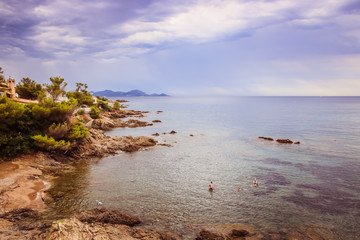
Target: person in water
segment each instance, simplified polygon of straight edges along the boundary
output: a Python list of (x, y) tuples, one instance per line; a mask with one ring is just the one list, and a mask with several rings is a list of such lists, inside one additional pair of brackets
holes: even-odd
[(43, 204), (45, 204), (45, 192), (44, 190), (41, 194), (41, 199)]
[(256, 177), (253, 182), (253, 186), (256, 187), (258, 187), (258, 183)]
[(212, 180), (209, 184), (209, 190), (213, 190), (214, 189)]

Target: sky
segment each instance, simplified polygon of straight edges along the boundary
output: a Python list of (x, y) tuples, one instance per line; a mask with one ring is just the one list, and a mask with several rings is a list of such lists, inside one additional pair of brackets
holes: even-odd
[(74, 90), (76, 82), (87, 83), (91, 91), (110, 89), (116, 91), (142, 90), (148, 93), (165, 93), (176, 96), (360, 96), (360, 0), (222, 0), (102, 0), (0, 0), (0, 64), (6, 78), (10, 76), (18, 82), (24, 77), (29, 77), (39, 83), (48, 83), (51, 76), (63, 77), (68, 84), (67, 90)]

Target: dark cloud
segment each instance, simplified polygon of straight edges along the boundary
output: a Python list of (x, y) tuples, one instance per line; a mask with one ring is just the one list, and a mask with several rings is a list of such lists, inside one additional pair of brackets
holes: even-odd
[(360, 2), (356, 0), (357, 1), (352, 1), (341, 8), (341, 11), (344, 13), (349, 13), (353, 14), (355, 13), (359, 14), (360, 12)]

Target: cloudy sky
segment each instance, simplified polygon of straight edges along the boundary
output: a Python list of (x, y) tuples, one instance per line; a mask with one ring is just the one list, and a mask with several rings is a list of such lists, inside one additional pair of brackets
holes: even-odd
[(171, 95), (247, 95), (360, 95), (360, 0), (190, 0), (100, 0), (0, 0), (0, 65), (5, 72), (5, 77), (14, 77), (18, 83), (25, 76), (41, 83), (48, 82), (50, 76), (62, 76), (69, 85), (68, 90), (74, 87), (76, 82), (88, 83), (89, 89), (94, 91), (109, 89), (121, 91), (139, 89), (149, 93), (159, 93), (164, 92)]

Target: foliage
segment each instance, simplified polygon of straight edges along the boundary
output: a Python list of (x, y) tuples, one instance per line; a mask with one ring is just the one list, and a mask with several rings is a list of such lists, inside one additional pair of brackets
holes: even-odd
[(85, 127), (81, 121), (79, 121), (72, 125), (70, 132), (70, 136), (68, 136), (72, 139), (82, 139), (87, 137), (88, 133), (88, 129)]
[[(55, 103), (50, 99), (45, 99), (38, 104), (32, 103), (24, 105), (11, 100), (6, 97), (0, 97), (0, 157), (10, 157), (21, 153), (25, 153), (35, 146), (45, 150), (65, 150), (69, 148), (70, 140), (75, 144), (82, 136), (86, 136), (86, 130), (80, 126), (76, 124), (69, 126), (71, 116), (77, 104), (76, 100), (65, 102)], [(32, 136), (39, 136), (34, 138)]]
[(108, 111), (112, 111), (112, 109), (109, 105), (108, 102), (102, 101), (103, 100), (98, 100), (98, 102), (97, 106), (103, 110)]
[(0, 97), (0, 157), (9, 157), (17, 155), (19, 153), (23, 153), (29, 151), (32, 146), (32, 141), (30, 137), (33, 134), (37, 134), (39, 133), (33, 122), (29, 116), (29, 109), (24, 105), (10, 100), (6, 97)]
[(57, 101), (59, 97), (64, 95), (66, 92), (65, 93), (65, 88), (67, 85), (63, 78), (57, 77), (50, 77), (50, 80), (52, 84), (44, 84), (46, 90), (50, 95), (52, 97), (53, 101)]
[(38, 135), (34, 136), (31, 138), (34, 140), (35, 146), (39, 147), (41, 149), (49, 151), (57, 150), (61, 150), (64, 151), (68, 150), (70, 146), (70, 142), (63, 140), (56, 141), (54, 138), (46, 136)]
[(91, 106), (94, 104), (94, 100), (92, 97), (91, 93), (86, 90), (88, 88), (87, 84), (77, 83), (76, 84), (77, 87), (76, 90), (72, 92), (70, 91), (66, 93), (66, 96), (69, 98), (73, 98), (77, 100), (79, 106), (84, 104), (90, 106)]
[(89, 114), (93, 119), (97, 119), (100, 118), (100, 114), (99, 116), (100, 111), (97, 107), (93, 106), (92, 106), (90, 110), (90, 114)]
[(46, 98), (38, 104), (32, 104), (32, 115), (36, 120), (40, 120), (41, 119), (45, 122), (47, 122), (47, 126), (51, 125), (53, 122), (56, 123), (62, 123), (69, 120), (69, 119), (73, 113), (77, 105), (77, 101), (74, 99), (70, 99), (69, 101), (57, 102), (53, 102), (53, 100), (48, 98)]
[(56, 124), (54, 123), (48, 128), (47, 135), (47, 136), (51, 137), (57, 140), (60, 139), (66, 138), (68, 134), (70, 128), (69, 127), (67, 124), (67, 123), (62, 124), (60, 123)]
[(113, 108), (114, 110), (118, 110), (122, 107), (121, 106), (119, 102), (114, 102)]
[(13, 101), (10, 101), (7, 97), (3, 96), (5, 97), (0, 97), (0, 130), (3, 131), (13, 127), (17, 122), (23, 115), (25, 111), (24, 105), (21, 104)]
[(104, 97), (97, 96), (95, 97), (99, 100), (105, 101), (108, 101), (108, 99)]
[(18, 93), (20, 98), (29, 99), (37, 99), (39, 95), (41, 95), (44, 91), (41, 84), (38, 84), (33, 80), (27, 77), (28, 78), (23, 78), (20, 83), (17, 84), (16, 89), (16, 93)]
[(85, 114), (85, 110), (83, 109), (81, 109), (77, 111), (77, 114), (80, 115), (84, 115)]

